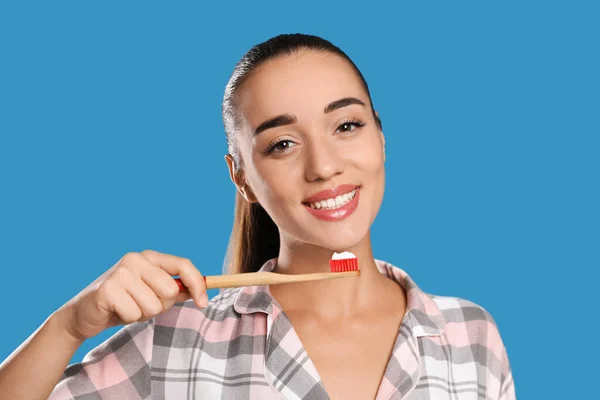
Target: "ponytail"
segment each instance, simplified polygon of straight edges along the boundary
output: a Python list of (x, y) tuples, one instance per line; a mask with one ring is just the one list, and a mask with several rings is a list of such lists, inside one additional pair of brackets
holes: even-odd
[(258, 271), (263, 264), (270, 259), (278, 256), (280, 244), (279, 230), (271, 218), (259, 203), (250, 203), (236, 190), (235, 212), (232, 231), (223, 268), (224, 273), (233, 274)]

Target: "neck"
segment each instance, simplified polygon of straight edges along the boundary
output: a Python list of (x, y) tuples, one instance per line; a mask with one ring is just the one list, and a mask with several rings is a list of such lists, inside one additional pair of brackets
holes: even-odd
[[(384, 301), (386, 293), (393, 289), (396, 284), (379, 272), (373, 257), (369, 232), (362, 241), (354, 246), (345, 250), (353, 253), (357, 258), (361, 273), (360, 277), (354, 277), (317, 281), (272, 285), (269, 290), (286, 312), (298, 312), (309, 311), (312, 315), (325, 319), (332, 320), (351, 317), (366, 312), (371, 312), (379, 300)], [(334, 251), (305, 243), (294, 245), (282, 239), (277, 265), (273, 271), (284, 274), (298, 274), (324, 272), (330, 272), (329, 262)]]

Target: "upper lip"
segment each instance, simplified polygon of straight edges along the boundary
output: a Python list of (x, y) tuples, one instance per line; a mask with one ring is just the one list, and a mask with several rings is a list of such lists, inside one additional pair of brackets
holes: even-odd
[(306, 198), (303, 202), (306, 203), (312, 203), (331, 198), (334, 198), (338, 196), (349, 192), (360, 186), (355, 184), (343, 184), (336, 187), (320, 191)]

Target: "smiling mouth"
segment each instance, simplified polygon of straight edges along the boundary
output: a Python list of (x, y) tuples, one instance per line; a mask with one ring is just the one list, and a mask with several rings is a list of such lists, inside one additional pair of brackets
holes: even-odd
[(314, 209), (333, 210), (342, 207), (351, 201), (355, 197), (358, 187), (346, 193), (339, 195), (335, 197), (322, 200), (315, 202), (303, 202), (302, 204)]

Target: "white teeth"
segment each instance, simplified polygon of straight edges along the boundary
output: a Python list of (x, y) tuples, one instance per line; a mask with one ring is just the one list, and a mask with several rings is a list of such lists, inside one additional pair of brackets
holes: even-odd
[(335, 198), (331, 198), (326, 200), (322, 200), (318, 202), (313, 203), (309, 203), (309, 207), (316, 209), (331, 209), (338, 208), (344, 205), (350, 201), (354, 197), (356, 193), (356, 189), (352, 190), (352, 191), (342, 195), (336, 196)]

